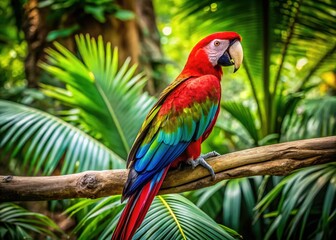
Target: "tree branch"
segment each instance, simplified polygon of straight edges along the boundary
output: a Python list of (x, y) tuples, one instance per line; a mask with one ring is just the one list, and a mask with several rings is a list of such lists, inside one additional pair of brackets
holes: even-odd
[[(286, 175), (297, 169), (318, 164), (336, 161), (336, 136), (295, 141), (249, 149), (228, 154), (209, 159), (209, 163), (213, 168), (216, 173), (216, 179), (212, 181), (207, 170), (201, 167), (194, 169), (187, 168), (183, 170), (170, 170), (160, 190), (160, 194), (183, 192), (202, 188), (213, 185), (218, 182), (227, 179), (261, 175)], [(76, 174), (60, 176), (36, 177), (0, 176), (0, 201), (30, 201), (59, 199), (76, 198), (96, 198), (118, 194), (120, 194), (127, 177), (127, 170), (107, 170), (105, 171), (88, 171)]]

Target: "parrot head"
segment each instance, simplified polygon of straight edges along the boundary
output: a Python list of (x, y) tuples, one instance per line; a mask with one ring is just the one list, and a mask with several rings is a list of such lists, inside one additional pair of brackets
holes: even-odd
[(197, 69), (201, 70), (202, 74), (210, 73), (215, 70), (221, 73), (221, 66), (234, 66), (234, 73), (238, 70), (243, 60), (243, 51), (241, 43), (240, 43), (242, 39), (240, 35), (234, 32), (219, 32), (210, 35), (204, 38), (196, 44), (190, 54), (187, 62), (186, 67), (190, 69)]

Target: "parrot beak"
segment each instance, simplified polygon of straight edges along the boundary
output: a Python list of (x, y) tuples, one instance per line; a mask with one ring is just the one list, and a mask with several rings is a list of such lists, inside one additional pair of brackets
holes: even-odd
[(238, 39), (234, 39), (230, 44), (228, 48), (220, 58), (219, 57), (218, 63), (219, 65), (224, 66), (230, 66), (234, 65), (234, 72), (235, 72), (239, 69), (241, 64), (242, 64), (243, 58), (243, 51), (242, 46), (239, 40)]

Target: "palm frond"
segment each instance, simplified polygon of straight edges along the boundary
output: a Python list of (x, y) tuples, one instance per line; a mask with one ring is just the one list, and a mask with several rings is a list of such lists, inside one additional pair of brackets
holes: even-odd
[(252, 113), (250, 109), (242, 103), (240, 102), (226, 101), (228, 102), (223, 102), (221, 103), (221, 107), (231, 114), (232, 118), (233, 116), (237, 121), (241, 123), (241, 124), (249, 134), (251, 138), (254, 142), (254, 145), (257, 146), (258, 144), (259, 136), (258, 129), (255, 122), (255, 118)]
[[(336, 203), (336, 188), (335, 184), (336, 178), (336, 163), (327, 164), (310, 167), (296, 172), (285, 178), (270, 192), (260, 201), (256, 207), (259, 211), (264, 213), (264, 218), (271, 218), (272, 222), (264, 239), (271, 239), (275, 237), (282, 240), (285, 235), (287, 239), (316, 239), (317, 236), (320, 239), (329, 239), (335, 233), (335, 229), (330, 228), (335, 225)], [(276, 200), (278, 208), (273, 212), (268, 213), (264, 212)]]
[[(253, 222), (254, 213), (253, 210), (257, 202), (257, 190), (262, 181), (262, 177), (255, 177), (253, 178), (246, 178), (223, 181), (213, 186), (195, 191), (187, 194), (186, 196), (191, 200), (206, 213), (214, 219), (220, 219), (223, 224), (243, 234), (243, 236), (255, 239), (262, 239), (261, 225), (259, 221)], [(244, 231), (250, 226), (253, 225), (253, 233)]]
[[(232, 236), (221, 227), (213, 220), (188, 200), (180, 195), (166, 195), (162, 196), (158, 196), (153, 203), (149, 212), (150, 218), (145, 218), (143, 225), (135, 235), (135, 239), (234, 239), (234, 237)], [(160, 222), (153, 218), (154, 215), (161, 216)]]
[(294, 140), (304, 138), (309, 138), (325, 136), (329, 136), (336, 135), (336, 97), (330, 96), (326, 96), (322, 98), (312, 99), (307, 99), (302, 102), (295, 111), (294, 111), (285, 119), (286, 123), (286, 128), (283, 129), (283, 136), (282, 140), (285, 141)]
[(65, 212), (71, 216), (79, 216), (77, 225), (73, 232), (79, 239), (107, 239), (111, 238), (113, 230), (116, 225), (119, 218), (118, 217), (122, 210), (125, 204), (120, 204), (120, 196), (112, 196), (107, 198), (99, 199), (82, 199), (67, 209)]
[(0, 239), (33, 239), (36, 235), (48, 237), (56, 238), (54, 231), (58, 234), (64, 234), (60, 228), (50, 219), (44, 215), (39, 213), (31, 212), (13, 203), (0, 203)]
[(276, 119), (272, 119), (273, 127), (273, 128), (278, 135), (277, 142), (279, 142), (280, 138), (281, 136), (282, 138), (282, 133), (284, 134), (286, 133), (281, 130), (286, 127), (283, 126), (287, 126), (285, 120), (287, 117), (292, 115), (295, 111), (298, 105), (303, 98), (304, 100), (304, 92), (298, 92), (300, 93), (279, 94), (275, 94), (274, 103), (274, 107), (272, 111), (272, 116)]
[(29, 173), (36, 174), (41, 171), (45, 174), (51, 174), (60, 163), (61, 165), (61, 173), (66, 174), (88, 170), (102, 170), (114, 168), (123, 168), (126, 162), (116, 154), (99, 142), (85, 133), (71, 125), (49, 114), (33, 108), (11, 102), (0, 100), (0, 147), (3, 151), (2, 154), (9, 154), (12, 159), (20, 153), (23, 157), (23, 167), (27, 168)]
[[(197, 207), (188, 200), (180, 195), (169, 195), (157, 196), (153, 202), (148, 212), (144, 221), (132, 239), (221, 239), (234, 239), (241, 238), (236, 232), (225, 227), (219, 225)], [(72, 206), (67, 212), (69, 213), (74, 212), (94, 204), (90, 211), (84, 216), (74, 231), (80, 233), (79, 239), (106, 239), (110, 238), (120, 216), (123, 204), (119, 204), (120, 197), (115, 196), (107, 198), (98, 202), (94, 200), (83, 200), (84, 204), (80, 202), (76, 205)]]
[(79, 115), (83, 126), (87, 125), (89, 130), (102, 137), (102, 142), (112, 149), (122, 158), (126, 158), (131, 145), (144, 118), (149, 109), (154, 104), (154, 98), (149, 97), (147, 93), (143, 93), (142, 90), (146, 80), (142, 74), (135, 74), (136, 70), (136, 65), (130, 66), (130, 59), (126, 60), (123, 65), (119, 68), (118, 63), (118, 53), (117, 49), (111, 50), (111, 43), (104, 44), (103, 40), (100, 36), (97, 41), (89, 36), (80, 35), (76, 40), (80, 56), (78, 58), (64, 47), (55, 42), (55, 50), (48, 49), (48, 60), (51, 64), (43, 63), (41, 66), (44, 70), (61, 81), (66, 84), (66, 89), (51, 86), (43, 85), (44, 91), (47, 95), (59, 100), (64, 104), (80, 110)]

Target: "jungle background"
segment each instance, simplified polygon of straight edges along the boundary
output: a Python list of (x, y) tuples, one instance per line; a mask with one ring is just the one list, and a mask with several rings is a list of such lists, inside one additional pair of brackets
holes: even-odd
[[(182, 68), (193, 45), (205, 35), (218, 31), (236, 31), (243, 36), (244, 60), (242, 68), (234, 75), (231, 68), (225, 68), (222, 83), (223, 92), (220, 116), (213, 132), (202, 147), (203, 152), (214, 150), (222, 154), (248, 148), (293, 140), (336, 135), (336, 2), (332, 0), (254, 0), (250, 1), (176, 0), (124, 0), (2, 0), (0, 7), (0, 175), (59, 175), (85, 171), (124, 168), (128, 152), (145, 116), (163, 88), (174, 79)], [(134, 239), (239, 239), (241, 235), (245, 239), (335, 239), (336, 213), (336, 164), (330, 163), (299, 170), (286, 177), (262, 176), (222, 181), (214, 186), (181, 194), (162, 195), (156, 198)], [(124, 204), (120, 204), (120, 195), (101, 199), (76, 199), (59, 201), (0, 203), (0, 239), (108, 239), (112, 233)]]

